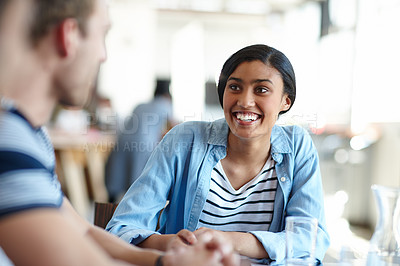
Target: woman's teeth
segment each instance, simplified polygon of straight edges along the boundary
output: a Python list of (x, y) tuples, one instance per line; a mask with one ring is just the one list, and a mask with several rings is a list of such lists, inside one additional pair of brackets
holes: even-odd
[(245, 121), (255, 121), (258, 117), (259, 116), (253, 113), (236, 113), (236, 117), (238, 120)]

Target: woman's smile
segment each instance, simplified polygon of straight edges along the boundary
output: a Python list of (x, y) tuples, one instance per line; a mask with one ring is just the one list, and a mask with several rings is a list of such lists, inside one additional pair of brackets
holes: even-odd
[(232, 112), (232, 114), (233, 116), (239, 124), (246, 125), (250, 125), (255, 123), (259, 120), (260, 120), (262, 116), (259, 114), (253, 112), (243, 111), (236, 111)]
[(261, 137), (269, 139), (271, 131), (277, 119), (279, 112), (291, 105), (287, 105), (287, 95), (283, 93), (283, 81), (279, 72), (273, 67), (258, 60), (241, 63), (229, 77), (226, 84), (223, 102), (225, 117), (231, 131), (236, 137), (249, 139)]

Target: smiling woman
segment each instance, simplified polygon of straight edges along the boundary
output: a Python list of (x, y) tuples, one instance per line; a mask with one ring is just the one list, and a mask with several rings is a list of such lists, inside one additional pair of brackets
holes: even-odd
[[(276, 126), (275, 122), (280, 114), (288, 111), (294, 103), (296, 94), (295, 75), (290, 62), (282, 52), (265, 45), (252, 45), (239, 50), (226, 61), (221, 72), (218, 87), (219, 98), (226, 118), (212, 122), (188, 122), (178, 125), (169, 132), (154, 151), (140, 177), (130, 188), (120, 203), (107, 229), (130, 243), (163, 250), (168, 246), (192, 245), (204, 233), (224, 238), (240, 254), (264, 263), (281, 264), (285, 256), (285, 218), (289, 216), (316, 217), (319, 223), (316, 253), (316, 258), (321, 262), (329, 245), (329, 237), (326, 230), (322, 187), (318, 155), (310, 137), (305, 130), (296, 126)], [(293, 252), (299, 257), (304, 255), (303, 247), (299, 243)], [(159, 221), (160, 229), (156, 232), (158, 218), (167, 201), (170, 201), (162, 213)]]
[[(225, 119), (230, 129), (230, 133), (228, 137), (228, 150), (236, 149), (236, 152), (228, 152), (227, 156), (221, 162), (228, 175), (230, 180), (236, 187), (240, 187), (255, 177), (261, 170), (270, 155), (270, 145), (271, 133), (279, 114), (287, 112), (290, 108), (295, 99), (296, 91), (294, 71), (289, 61), (284, 54), (273, 48), (263, 45), (253, 45), (242, 49), (235, 53), (227, 60), (222, 69), (218, 86), (219, 99), (224, 111)], [(241, 156), (244, 152), (248, 156)]]

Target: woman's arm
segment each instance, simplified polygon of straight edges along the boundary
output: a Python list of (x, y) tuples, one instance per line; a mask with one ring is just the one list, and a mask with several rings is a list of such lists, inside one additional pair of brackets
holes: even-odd
[(196, 244), (197, 242), (197, 238), (194, 233), (188, 230), (184, 229), (175, 234), (166, 234), (162, 235), (154, 234), (149, 237), (141, 243), (139, 245), (140, 247), (145, 248), (152, 248), (157, 249), (163, 251), (170, 249), (178, 249), (178, 248)]
[[(300, 216), (313, 217), (318, 220), (318, 228), (316, 248), (315, 252), (316, 258), (321, 262), (329, 245), (330, 241), (326, 226), (324, 203), (324, 194), (319, 164), (319, 159), (317, 151), (308, 133), (303, 129), (297, 129), (303, 131), (303, 133), (296, 132), (298, 137), (294, 144), (295, 155), (294, 160), (292, 187), (286, 208), (285, 217), (290, 216)], [(297, 248), (300, 254), (303, 247), (303, 243), (298, 243)]]
[[(262, 244), (272, 260), (279, 262), (284, 261), (286, 240), (285, 239), (285, 218), (288, 216), (304, 216), (317, 218), (319, 223), (317, 238), (316, 253), (316, 258), (321, 261), (329, 245), (329, 238), (325, 222), (324, 203), (324, 199), (321, 176), (319, 166), (318, 154), (308, 133), (303, 129), (299, 127), (287, 127), (284, 130), (291, 148), (292, 152), (284, 155), (282, 159), (283, 163), (275, 165), (281, 189), (277, 191), (275, 203), (282, 206), (275, 210), (282, 213), (274, 213), (274, 219), (279, 219), (272, 229), (268, 232), (260, 231), (249, 232), (257, 237)], [(301, 252), (302, 248), (302, 244), (300, 242), (296, 249)], [(283, 138), (284, 134), (278, 137)]]
[[(149, 159), (141, 175), (131, 186), (125, 194), (115, 211), (113, 216), (105, 229), (127, 242), (137, 245), (143, 242), (149, 237), (157, 234), (156, 229), (159, 218), (159, 214), (166, 204), (172, 187), (174, 183), (175, 164), (174, 151), (170, 142), (174, 140), (174, 136), (170, 136), (170, 132), (155, 149)], [(152, 244), (150, 247), (155, 248)]]
[(203, 234), (207, 233), (225, 239), (225, 241), (233, 246), (234, 251), (244, 256), (257, 259), (264, 259), (269, 257), (263, 246), (253, 234), (241, 232), (225, 232), (207, 228), (203, 227), (194, 232), (197, 237)]

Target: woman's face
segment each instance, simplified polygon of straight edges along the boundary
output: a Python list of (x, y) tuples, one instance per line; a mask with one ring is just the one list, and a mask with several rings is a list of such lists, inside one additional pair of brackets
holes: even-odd
[(277, 120), (279, 112), (284, 110), (288, 110), (291, 103), (287, 94), (283, 94), (284, 87), (282, 78), (278, 70), (257, 60), (255, 61), (241, 63), (228, 78), (225, 89), (223, 98), (224, 114), (227, 122), (233, 135), (241, 139), (245, 139), (270, 138), (271, 130)]

